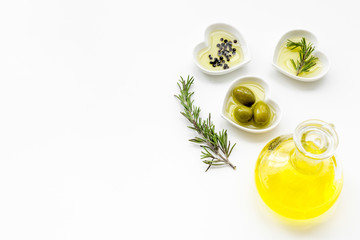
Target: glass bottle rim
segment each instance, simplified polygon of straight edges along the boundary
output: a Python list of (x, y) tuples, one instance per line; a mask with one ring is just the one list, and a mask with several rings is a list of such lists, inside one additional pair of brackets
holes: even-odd
[[(338, 136), (334, 128), (334, 125), (317, 119), (311, 119), (302, 122), (296, 127), (293, 138), (296, 146), (299, 151), (306, 156), (316, 160), (320, 160), (328, 158), (334, 155), (338, 146)], [(308, 150), (306, 143), (308, 138), (312, 140), (321, 151), (316, 152)]]

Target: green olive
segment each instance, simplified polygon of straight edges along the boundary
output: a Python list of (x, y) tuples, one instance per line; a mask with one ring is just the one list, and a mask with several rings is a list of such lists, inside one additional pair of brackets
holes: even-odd
[(259, 125), (264, 125), (268, 123), (270, 119), (271, 113), (269, 106), (264, 102), (263, 101), (259, 101), (254, 105), (253, 110), (254, 118), (254, 122)]
[(240, 86), (233, 89), (233, 94), (234, 98), (240, 102), (242, 104), (249, 107), (253, 105), (255, 102), (255, 96), (253, 92), (248, 88), (243, 86)]
[(239, 122), (244, 123), (249, 122), (252, 118), (253, 113), (251, 109), (251, 108), (242, 105), (238, 105), (234, 110), (234, 116)]

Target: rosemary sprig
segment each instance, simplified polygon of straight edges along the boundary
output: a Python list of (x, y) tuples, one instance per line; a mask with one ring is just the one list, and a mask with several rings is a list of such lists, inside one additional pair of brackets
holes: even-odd
[(233, 149), (236, 144), (231, 145), (230, 141), (228, 141), (227, 131), (223, 130), (217, 133), (215, 130), (215, 126), (212, 122), (210, 113), (208, 118), (204, 120), (199, 116), (201, 111), (199, 107), (193, 105), (194, 100), (191, 99), (194, 93), (189, 91), (194, 81), (193, 77), (188, 76), (187, 80), (184, 80), (181, 76), (178, 85), (180, 90), (179, 94), (175, 96), (180, 102), (184, 108), (184, 111), (180, 113), (192, 124), (188, 128), (195, 130), (198, 134), (198, 136), (194, 138), (189, 140), (190, 141), (199, 144), (202, 149), (201, 159), (203, 159), (203, 162), (208, 165), (206, 172), (212, 166), (219, 166), (227, 164), (235, 170), (236, 168), (228, 159)]
[(311, 68), (315, 66), (317, 63), (318, 58), (310, 54), (315, 50), (315, 47), (311, 42), (307, 44), (306, 40), (304, 37), (298, 42), (294, 42), (288, 39), (287, 44), (286, 46), (292, 50), (297, 49), (295, 48), (300, 48), (299, 53), (299, 59), (297, 59), (295, 64), (294, 59), (290, 59), (291, 62), (293, 66), (296, 71), (296, 76), (304, 72), (309, 72)]

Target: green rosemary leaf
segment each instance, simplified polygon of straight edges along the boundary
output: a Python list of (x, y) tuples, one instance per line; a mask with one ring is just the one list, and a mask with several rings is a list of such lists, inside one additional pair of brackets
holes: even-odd
[(193, 77), (188, 76), (186, 81), (182, 76), (177, 84), (179, 88), (179, 94), (175, 96), (180, 102), (184, 109), (181, 113), (192, 125), (187, 127), (197, 132), (198, 136), (195, 137), (195, 138), (188, 140), (194, 143), (199, 144), (202, 149), (200, 158), (202, 159), (205, 164), (209, 165), (206, 171), (212, 166), (228, 165), (235, 170), (236, 168), (228, 159), (233, 149), (236, 144), (231, 145), (230, 141), (228, 141), (227, 131), (223, 130), (219, 132), (216, 132), (215, 127), (211, 120), (211, 115), (209, 114), (208, 118), (204, 119), (200, 117), (201, 108), (193, 105), (194, 101), (192, 98), (194, 92), (190, 92), (190, 89), (194, 81)]
[[(230, 155), (231, 154), (234, 147), (235, 147), (236, 143), (229, 149), (231, 150), (227, 153)], [(229, 148), (231, 145), (230, 140), (229, 142)]]
[(189, 139), (189, 141), (200, 144), (205, 142), (204, 141), (204, 140), (198, 137), (193, 138), (195, 139)]
[(206, 164), (210, 164), (216, 166), (226, 165), (224, 164), (226, 163), (218, 163), (218, 161), (212, 161), (204, 160), (203, 162)]
[(309, 72), (317, 63), (318, 58), (312, 55), (312, 54), (315, 49), (315, 48), (311, 42), (307, 43), (305, 38), (304, 37), (299, 41), (301, 42), (294, 42), (288, 39), (287, 42), (286, 46), (291, 50), (293, 50), (299, 48), (299, 58), (295, 63), (294, 59), (290, 59), (292, 65), (296, 71), (297, 76), (305, 72)]

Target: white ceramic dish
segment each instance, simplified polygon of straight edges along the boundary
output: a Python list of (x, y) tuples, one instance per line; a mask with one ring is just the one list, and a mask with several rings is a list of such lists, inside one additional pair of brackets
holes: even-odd
[[(278, 125), (282, 117), (282, 113), (280, 108), (278, 104), (273, 100), (270, 97), (270, 89), (268, 85), (262, 78), (254, 76), (243, 76), (245, 77), (241, 77), (236, 80), (232, 82), (225, 96), (221, 112), (221, 116), (231, 124), (242, 130), (253, 133), (262, 133), (270, 131)], [(228, 98), (230, 97), (234, 88), (239, 85), (247, 82), (251, 82), (259, 84), (264, 90), (265, 94), (265, 97), (264, 102), (265, 102), (273, 109), (275, 113), (275, 117), (273, 121), (270, 125), (265, 128), (261, 128), (257, 129), (251, 128), (244, 126), (242, 126), (238, 124), (226, 115), (226, 107)]]
[[(249, 51), (246, 43), (241, 33), (236, 29), (232, 26), (227, 24), (221, 23), (218, 23), (208, 26), (205, 32), (205, 41), (200, 43), (194, 48), (193, 53), (193, 59), (195, 64), (205, 73), (211, 75), (220, 75), (228, 73), (240, 68), (241, 67), (248, 63), (251, 59)], [(224, 70), (211, 70), (207, 69), (202, 66), (201, 65), (198, 60), (198, 55), (199, 51), (205, 48), (209, 45), (210, 33), (217, 30), (222, 30), (228, 32), (233, 35), (241, 46), (243, 54), (243, 61), (236, 65)]]
[[(289, 77), (300, 81), (309, 82), (315, 81), (321, 79), (328, 72), (330, 65), (329, 61), (325, 54), (321, 51), (319, 50), (318, 46), (318, 42), (316, 36), (312, 33), (308, 31), (304, 30), (293, 30), (284, 34), (280, 39), (275, 49), (273, 57), (273, 63), (274, 67), (282, 73)], [(319, 58), (319, 60), (322, 64), (323, 65), (322, 70), (319, 74), (313, 77), (303, 77), (297, 76), (288, 72), (279, 66), (277, 63), (279, 52), (282, 46), (287, 40), (288, 39), (296, 38), (297, 37), (305, 37), (308, 41), (312, 42), (315, 47), (315, 49), (313, 53), (313, 55)]]

